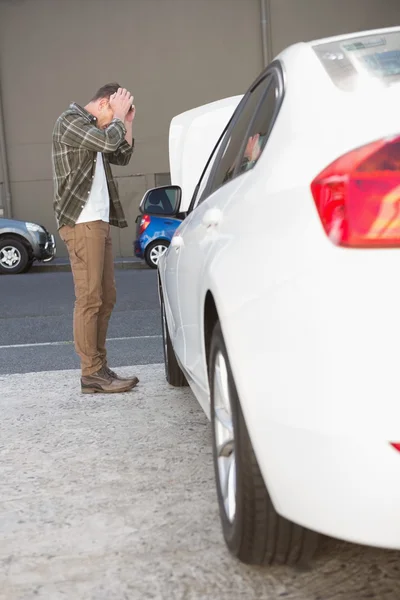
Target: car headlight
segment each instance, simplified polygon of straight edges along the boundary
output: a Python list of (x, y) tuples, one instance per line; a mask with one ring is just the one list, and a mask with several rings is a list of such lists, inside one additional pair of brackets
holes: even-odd
[(28, 230), (32, 232), (45, 232), (45, 231), (43, 227), (39, 225), (34, 223), (26, 222), (25, 224)]

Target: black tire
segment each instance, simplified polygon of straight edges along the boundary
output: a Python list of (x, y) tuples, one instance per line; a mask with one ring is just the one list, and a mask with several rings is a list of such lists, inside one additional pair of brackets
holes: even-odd
[[(226, 544), (231, 553), (244, 563), (260, 565), (271, 564), (286, 564), (307, 566), (317, 549), (318, 534), (294, 524), (282, 517), (275, 511), (259, 468), (242, 412), (225, 345), (219, 322), (215, 327), (212, 338), (209, 369), (211, 396), (211, 414), (214, 466), (219, 507), (223, 533)], [(233, 445), (236, 463), (236, 511), (232, 520), (228, 518), (225, 508), (221, 488), (217, 457), (215, 425), (215, 399), (214, 380), (216, 360), (221, 352), (227, 366), (228, 386), (230, 394), (234, 440)]]
[(158, 247), (160, 248), (164, 246), (165, 250), (169, 247), (170, 243), (168, 240), (160, 239), (162, 240), (156, 240), (150, 243), (146, 248), (144, 256), (146, 262), (149, 267), (153, 269), (157, 269), (158, 261), (156, 261), (152, 255), (154, 250)]
[(31, 269), (34, 262), (34, 259), (32, 258), (30, 258), (23, 272), (26, 273), (28, 273)]
[(161, 308), (161, 318), (163, 341), (164, 359), (166, 379), (169, 384), (175, 387), (184, 387), (189, 385), (177, 361), (168, 330), (168, 325), (166, 320), (165, 307), (162, 293), (160, 290)]
[[(13, 238), (0, 238), (0, 273), (5, 274), (19, 274), (25, 272), (29, 264), (30, 259), (30, 255), (28, 249), (24, 243), (20, 241)], [(13, 266), (7, 267), (4, 260), (2, 261), (2, 251), (6, 249), (15, 250), (15, 255), (18, 256), (18, 262)]]

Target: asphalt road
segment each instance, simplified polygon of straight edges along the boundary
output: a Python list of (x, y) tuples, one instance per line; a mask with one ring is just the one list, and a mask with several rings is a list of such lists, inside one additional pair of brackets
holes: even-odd
[[(79, 368), (79, 361), (75, 354), (72, 342), (72, 317), (74, 297), (71, 273), (65, 272), (55, 273), (30, 273), (19, 276), (0, 276), (0, 374), (20, 373)], [(110, 365), (118, 366), (157, 363), (162, 362), (162, 352), (159, 304), (156, 285), (156, 272), (149, 270), (116, 270), (118, 298), (110, 323), (108, 348)]]

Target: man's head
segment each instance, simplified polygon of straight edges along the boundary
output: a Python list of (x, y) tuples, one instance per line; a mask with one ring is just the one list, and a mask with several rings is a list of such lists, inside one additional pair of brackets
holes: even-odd
[(100, 88), (86, 106), (86, 110), (95, 116), (97, 120), (97, 126), (102, 129), (105, 129), (111, 122), (114, 116), (113, 110), (110, 105), (110, 97), (118, 91), (121, 86), (118, 83), (114, 82), (105, 85)]

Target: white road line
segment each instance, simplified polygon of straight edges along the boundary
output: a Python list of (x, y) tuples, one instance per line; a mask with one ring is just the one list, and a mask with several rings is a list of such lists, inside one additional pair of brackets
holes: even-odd
[[(69, 345), (73, 344), (73, 341), (59, 341), (55, 342), (51, 342), (33, 343), (10, 345), (1, 345), (0, 350), (5, 349), (11, 349), (24, 348), (35, 347), (56, 346)], [(117, 341), (131, 340), (152, 339), (159, 339), (163, 337), (160, 335), (149, 335), (145, 336), (134, 336), (124, 337), (108, 338), (107, 340), (108, 342)]]

